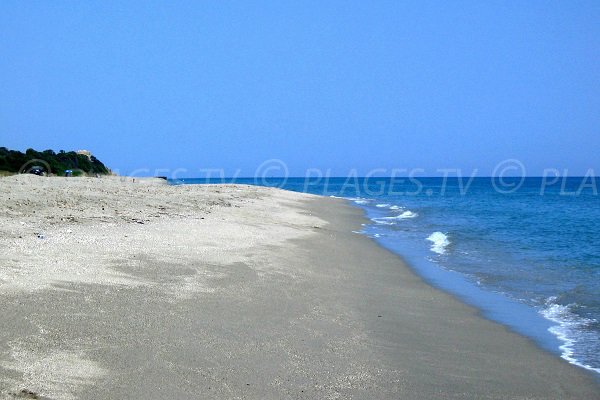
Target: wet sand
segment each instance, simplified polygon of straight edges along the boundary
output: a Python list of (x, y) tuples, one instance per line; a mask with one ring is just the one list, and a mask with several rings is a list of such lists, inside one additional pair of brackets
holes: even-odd
[(19, 176), (0, 179), (0, 398), (33, 398), (22, 389), (49, 399), (162, 399), (166, 398), (269, 399), (600, 399), (600, 386), (589, 373), (537, 348), (531, 341), (479, 316), (476, 310), (425, 284), (395, 255), (355, 232), (364, 221), (361, 211), (338, 200), (265, 188), (237, 185), (215, 186), (167, 186), (163, 181), (115, 178), (50, 178)]

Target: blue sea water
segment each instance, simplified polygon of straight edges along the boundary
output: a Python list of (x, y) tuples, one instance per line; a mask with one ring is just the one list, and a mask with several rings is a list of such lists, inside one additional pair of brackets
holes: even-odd
[(456, 178), (426, 178), (404, 179), (351, 177), (320, 179), (290, 178), (248, 179), (187, 179), (171, 183), (230, 183), (257, 184), (322, 195), (346, 198), (353, 204), (364, 209), (371, 222), (363, 227), (362, 232), (403, 257), (425, 280), (480, 309), (483, 315), (533, 339), (538, 345), (561, 356), (570, 362), (600, 374), (600, 220), (600, 180), (595, 178), (565, 178), (549, 181), (542, 178), (516, 178), (500, 180), (489, 178), (460, 179)]

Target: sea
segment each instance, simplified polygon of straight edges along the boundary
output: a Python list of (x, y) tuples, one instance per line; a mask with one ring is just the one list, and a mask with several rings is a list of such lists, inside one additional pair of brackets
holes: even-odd
[(364, 211), (369, 221), (356, 233), (366, 235), (400, 256), (428, 283), (451, 294), (480, 310), (481, 315), (532, 339), (539, 346), (562, 357), (569, 362), (600, 375), (600, 195), (600, 178), (587, 177), (539, 178), (493, 178), (479, 177), (466, 179), (445, 177), (429, 178), (354, 178), (236, 178), (186, 179), (170, 180), (172, 184), (232, 183), (278, 187), (288, 190), (341, 198)]

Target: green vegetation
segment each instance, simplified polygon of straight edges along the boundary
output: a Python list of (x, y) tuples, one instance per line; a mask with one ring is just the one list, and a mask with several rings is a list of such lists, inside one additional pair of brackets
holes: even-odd
[(100, 161), (92, 155), (80, 154), (74, 151), (66, 152), (62, 150), (56, 153), (52, 150), (45, 150), (41, 152), (31, 149), (27, 149), (25, 153), (0, 147), (0, 174), (26, 172), (31, 168), (35, 166), (42, 167), (45, 171), (55, 175), (65, 175), (65, 170), (72, 170), (74, 176), (85, 174), (109, 174), (110, 170)]

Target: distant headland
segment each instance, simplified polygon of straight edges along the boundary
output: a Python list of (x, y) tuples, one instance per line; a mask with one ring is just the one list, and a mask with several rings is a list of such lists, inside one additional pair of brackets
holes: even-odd
[(26, 150), (25, 153), (15, 150), (10, 150), (5, 147), (0, 147), (0, 176), (21, 173), (26, 173), (30, 172), (39, 174), (63, 176), (94, 175), (102, 175), (111, 174), (110, 170), (88, 150), (67, 151), (61, 150), (57, 152), (51, 150), (37, 151), (31, 148)]

